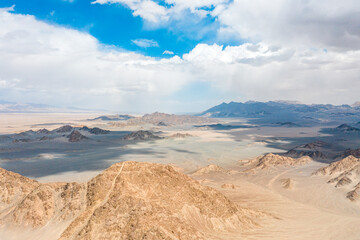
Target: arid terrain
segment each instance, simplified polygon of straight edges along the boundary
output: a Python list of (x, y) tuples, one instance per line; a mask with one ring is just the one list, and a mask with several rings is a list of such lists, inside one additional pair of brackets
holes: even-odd
[(360, 223), (360, 160), (357, 154), (359, 141), (356, 129), (338, 124), (322, 126), (298, 126), (258, 124), (239, 118), (210, 118), (156, 113), (143, 116), (86, 114), (12, 114), (3, 114), (1, 119), (0, 156), (0, 239), (179, 239), (359, 239), (358, 227)]

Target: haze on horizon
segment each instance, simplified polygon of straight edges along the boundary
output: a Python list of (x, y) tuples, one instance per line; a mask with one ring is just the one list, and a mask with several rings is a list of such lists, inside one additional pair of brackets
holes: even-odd
[(98, 0), (94, 1), (66, 0), (47, 1), (3, 0), (0, 5), (0, 101), (42, 103), (58, 106), (102, 109), (125, 112), (148, 112), (155, 111), (178, 112), (199, 112), (225, 101), (242, 101), (295, 100), (305, 103), (351, 104), (359, 100), (358, 96), (360, 69), (360, 1), (350, 0), (341, 2), (332, 0), (287, 1), (283, 0), (264, 1), (197, 0), (193, 1), (175, 0), (156, 1), (152, 0)]

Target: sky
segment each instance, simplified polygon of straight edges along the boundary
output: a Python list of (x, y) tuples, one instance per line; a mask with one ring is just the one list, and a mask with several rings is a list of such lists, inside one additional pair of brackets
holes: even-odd
[(0, 101), (46, 104), (57, 106), (107, 110), (115, 112), (199, 112), (222, 102), (243, 101), (295, 100), (305, 103), (351, 104), (359, 100), (360, 80), (360, 1), (354, 0), (337, 1), (333, 0), (190, 0), (4, 0), (0, 0)]

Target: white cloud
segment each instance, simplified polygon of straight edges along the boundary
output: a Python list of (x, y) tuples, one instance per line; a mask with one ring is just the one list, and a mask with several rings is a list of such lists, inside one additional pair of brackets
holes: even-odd
[(122, 4), (128, 7), (132, 10), (134, 16), (138, 16), (142, 18), (147, 22), (151, 24), (160, 25), (160, 26), (166, 24), (166, 22), (174, 20), (178, 20), (183, 17), (182, 13), (188, 10), (192, 13), (200, 17), (205, 17), (212, 12), (212, 7), (219, 6), (230, 1), (226, 0), (196, 0), (192, 1), (186, 0), (165, 0), (166, 6), (159, 5), (156, 1), (150, 0), (96, 0), (91, 3), (94, 4)]
[(149, 22), (153, 24), (158, 24), (162, 22), (166, 22), (168, 19), (168, 12), (166, 8), (160, 5), (153, 1), (149, 0), (97, 0), (92, 2), (92, 4), (113, 4), (115, 3), (122, 4), (128, 7), (132, 10), (134, 16), (138, 16)]
[(352, 0), (344, 1), (340, 2), (335, 0), (296, 0), (292, 1), (282, 0), (255, 0), (251, 1), (243, 0), (238, 0), (230, 3), (215, 14), (222, 26), (219, 32), (223, 29), (237, 33), (239, 37), (253, 41), (264, 41), (279, 45), (297, 47), (327, 48), (338, 51), (360, 48), (360, 15), (357, 13), (360, 8), (360, 1)]
[(149, 39), (136, 39), (131, 41), (133, 42), (133, 43), (138, 46), (142, 48), (157, 47), (159, 47), (159, 45), (157, 41)]
[(174, 55), (174, 52), (167, 50), (166, 50), (161, 54), (170, 55)]
[[(239, 96), (239, 100), (266, 100), (291, 99), (306, 102), (351, 103), (357, 100), (360, 87), (360, 50), (356, 50), (356, 43), (352, 50), (340, 46), (326, 47), (329, 51), (324, 51), (322, 47), (311, 47), (305, 43), (298, 47), (279, 40), (270, 45), (266, 40), (253, 43), (225, 47), (215, 44), (199, 44), (187, 54), (161, 59), (149, 57), (132, 52), (115, 50), (102, 45), (92, 35), (74, 30), (52, 25), (36, 20), (33, 16), (16, 14), (1, 10), (0, 15), (0, 95), (3, 100), (22, 102), (32, 102), (81, 107), (111, 109), (121, 111), (174, 111), (172, 98), (173, 94), (190, 84), (199, 81), (208, 82), (215, 90)], [(182, 111), (201, 110), (207, 106), (197, 106), (193, 104), (183, 107)], [(210, 104), (210, 100), (203, 104)]]
[[(340, 2), (336, 0), (275, 0), (271, 1), (265, 0), (237, 0), (233, 1), (227, 0), (165, 0), (166, 5), (162, 6), (153, 0), (97, 0), (92, 3), (103, 4), (120, 3), (130, 8), (135, 16), (139, 16), (152, 26), (168, 26), (173, 22), (182, 22), (193, 21), (194, 25), (200, 19), (210, 15), (219, 23), (218, 34), (218, 39), (224, 41), (234, 39), (244, 39), (253, 42), (265, 42), (278, 45), (297, 47), (329, 48), (338, 51), (360, 48), (360, 15), (358, 11), (360, 7), (360, 1), (350, 0)], [(197, 17), (187, 16), (188, 12)], [(181, 23), (175, 26), (182, 28)], [(199, 31), (196, 27), (193, 34)]]

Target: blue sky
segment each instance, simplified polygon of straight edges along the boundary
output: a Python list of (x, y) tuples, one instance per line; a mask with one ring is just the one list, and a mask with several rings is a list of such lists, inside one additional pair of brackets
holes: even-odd
[[(216, 32), (218, 25), (213, 17), (209, 16), (201, 19), (192, 19), (195, 21), (182, 21), (174, 22), (165, 26), (153, 27), (148, 27), (144, 21), (140, 16), (133, 16), (129, 7), (123, 4), (91, 4), (92, 0), (75, 0), (71, 1), (65, 0), (1, 0), (0, 7), (7, 7), (15, 5), (14, 13), (27, 14), (33, 15), (39, 20), (52, 24), (56, 24), (67, 27), (90, 33), (102, 43), (131, 51), (135, 51), (149, 56), (164, 57), (170, 57), (163, 54), (165, 50), (181, 55), (190, 51), (199, 43), (207, 43), (211, 44), (217, 42), (221, 44), (237, 44), (239, 41), (217, 41), (216, 36)], [(156, 41), (159, 47), (139, 47), (132, 41), (138, 39), (144, 39)]]
[(295, 100), (305, 103), (317, 103), (350, 104), (358, 100), (360, 67), (360, 1), (352, 0), (341, 2), (334, 0), (272, 0), (190, 0), (1, 0), (0, 8), (0, 101), (24, 103), (28, 102), (66, 107), (106, 109), (115, 112), (199, 112), (222, 102), (255, 100), (259, 101), (280, 100)]

